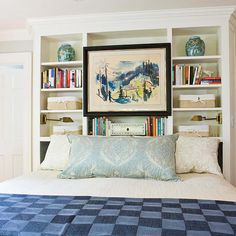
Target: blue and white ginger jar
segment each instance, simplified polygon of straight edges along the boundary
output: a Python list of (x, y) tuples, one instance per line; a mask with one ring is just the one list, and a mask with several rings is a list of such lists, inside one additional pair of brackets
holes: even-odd
[(69, 44), (62, 44), (59, 48), (57, 52), (58, 60), (59, 62), (68, 61), (74, 61), (75, 59), (75, 51), (73, 47)]
[(190, 37), (185, 46), (186, 55), (189, 56), (204, 56), (205, 52), (205, 44), (203, 40), (198, 36), (194, 36)]

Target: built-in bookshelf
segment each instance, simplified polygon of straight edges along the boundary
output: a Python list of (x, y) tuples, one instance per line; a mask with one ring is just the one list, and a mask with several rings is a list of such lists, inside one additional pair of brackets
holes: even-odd
[[(75, 125), (83, 128), (83, 121), (82, 98), (83, 94), (82, 81), (82, 66), (83, 68), (82, 54), (83, 38), (82, 34), (74, 34), (70, 35), (63, 35), (45, 36), (41, 37), (41, 48), (40, 71), (41, 75), (40, 94), (40, 142), (46, 142), (50, 141), (50, 137), (54, 132), (54, 127), (69, 125)], [(74, 61), (58, 61), (57, 54), (57, 49), (65, 42), (71, 44), (75, 51), (76, 56)], [(73, 98), (81, 104), (75, 109), (68, 109), (65, 105), (65, 110), (63, 107), (52, 109), (53, 108), (48, 109), (48, 101), (52, 99), (56, 100), (59, 99)], [(66, 117), (69, 118), (74, 122), (63, 123), (61, 119)]]
[[(200, 116), (209, 118), (213, 118), (223, 111), (222, 106), (222, 85), (223, 81), (222, 74), (222, 53), (220, 45), (221, 40), (220, 29), (219, 27), (198, 27), (194, 28), (179, 28), (173, 29), (172, 36), (172, 60), (173, 68), (172, 66), (173, 96), (173, 133), (177, 132), (179, 126), (185, 125), (187, 126), (208, 125), (210, 130), (209, 135), (220, 137), (222, 136), (222, 124), (218, 124), (216, 120), (207, 120), (195, 121), (193, 117)], [(207, 95), (215, 95), (215, 107), (198, 107), (200, 108), (192, 107), (184, 108), (180, 106), (180, 97), (183, 95), (191, 95), (196, 96)], [(205, 44), (205, 52), (204, 56), (185, 56), (185, 45), (188, 39), (194, 35), (199, 35)]]
[[(198, 83), (182, 83), (172, 85), (172, 115), (166, 119), (166, 134), (176, 133), (179, 125), (187, 125), (207, 124), (210, 128), (210, 136), (220, 137), (224, 144), (224, 170), (226, 178), (230, 179), (230, 166), (233, 155), (232, 149), (234, 140), (230, 129), (234, 127), (234, 105), (232, 101), (235, 88), (232, 83), (235, 79), (234, 59), (235, 45), (229, 42), (229, 36), (232, 40), (235, 36), (235, 29), (228, 25), (234, 25), (233, 21), (229, 22), (233, 9), (229, 8), (195, 9), (184, 13), (184, 18), (182, 10), (159, 12), (144, 12), (124, 14), (100, 15), (85, 17), (76, 17), (53, 20), (48, 19), (38, 22), (32, 21), (32, 27), (35, 42), (34, 47), (35, 58), (34, 63), (34, 128), (34, 152), (35, 158), (34, 170), (39, 164), (40, 142), (48, 142), (52, 133), (52, 128), (55, 124), (62, 123), (48, 120), (46, 124), (41, 123), (42, 116), (46, 115), (48, 119), (58, 119), (64, 117), (69, 117), (82, 126), (83, 135), (91, 134), (92, 121), (83, 116), (83, 109), (69, 111), (61, 110), (47, 111), (47, 97), (75, 96), (83, 102), (83, 87), (75, 88), (42, 88), (41, 73), (52, 68), (69, 69), (83, 69), (83, 46), (95, 46), (154, 43), (171, 43), (172, 65), (191, 65), (200, 66), (199, 79), (203, 76), (217, 79), (216, 83), (207, 83), (206, 78), (204, 84)], [(212, 93), (215, 97), (215, 107), (195, 108), (183, 108), (179, 106), (179, 95), (203, 95)], [(185, 49), (186, 42), (193, 35), (200, 36), (205, 43), (205, 56), (186, 56)], [(65, 42), (71, 44), (77, 54), (74, 62), (57, 62), (57, 49)], [(113, 123), (145, 123), (147, 116), (130, 116), (126, 117), (114, 116), (108, 118)], [(193, 121), (192, 116), (202, 116), (210, 118), (215, 117), (222, 112), (222, 125), (214, 120)]]

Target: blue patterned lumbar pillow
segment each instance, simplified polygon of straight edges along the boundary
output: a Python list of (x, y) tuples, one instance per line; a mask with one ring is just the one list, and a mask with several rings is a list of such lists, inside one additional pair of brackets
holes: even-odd
[(175, 148), (177, 137), (176, 135), (157, 137), (109, 137), (87, 136), (83, 136), (69, 135), (69, 139), (71, 143), (71, 148), (69, 162), (62, 173), (59, 176), (59, 178), (77, 178), (100, 177), (116, 177), (139, 178), (151, 178), (159, 180), (177, 180), (178, 178), (175, 171)]

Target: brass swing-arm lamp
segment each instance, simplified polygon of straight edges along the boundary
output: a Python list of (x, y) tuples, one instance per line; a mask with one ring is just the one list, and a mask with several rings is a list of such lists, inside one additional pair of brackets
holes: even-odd
[(194, 115), (191, 119), (191, 121), (196, 121), (211, 120), (215, 120), (220, 124), (222, 124), (222, 113), (220, 113), (214, 118), (209, 118), (199, 115)]
[(59, 121), (63, 122), (68, 123), (74, 122), (71, 117), (64, 117), (57, 119), (51, 119), (47, 118), (46, 114), (43, 114), (42, 119), (42, 124), (46, 124), (46, 123), (48, 120), (53, 121)]

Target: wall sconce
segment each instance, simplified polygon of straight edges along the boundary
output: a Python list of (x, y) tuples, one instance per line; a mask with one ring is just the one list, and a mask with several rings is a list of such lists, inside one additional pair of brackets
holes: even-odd
[(48, 120), (53, 121), (59, 121), (67, 123), (74, 122), (71, 117), (64, 117), (57, 119), (48, 119), (46, 115), (44, 114), (43, 113), (42, 120), (42, 124), (46, 124), (46, 123)]
[(220, 113), (214, 118), (209, 118), (199, 115), (194, 115), (191, 119), (191, 121), (196, 121), (211, 120), (215, 120), (219, 123), (217, 124), (222, 124), (222, 113)]

